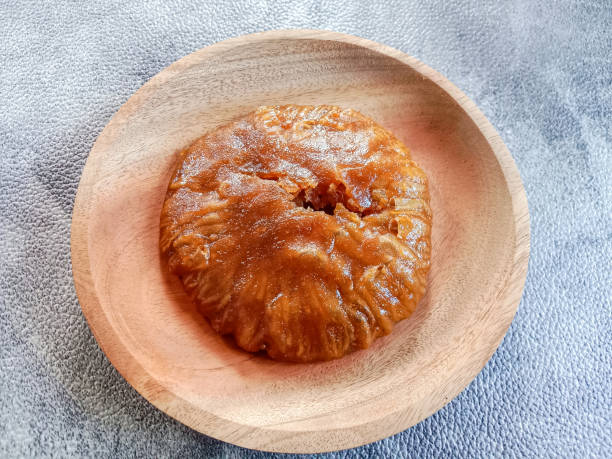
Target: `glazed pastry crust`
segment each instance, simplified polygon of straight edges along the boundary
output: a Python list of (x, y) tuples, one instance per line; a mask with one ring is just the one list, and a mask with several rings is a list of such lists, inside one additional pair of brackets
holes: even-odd
[(208, 133), (181, 152), (167, 192), (161, 216), (160, 247), (171, 272), (179, 276), (193, 301), (218, 333), (233, 335), (237, 344), (248, 352), (264, 351), (274, 359), (301, 362), (335, 359), (357, 349), (367, 348), (377, 337), (391, 333), (393, 324), (411, 315), (424, 293), (430, 262), (431, 215), (427, 179), (423, 171), (412, 161), (406, 147), (389, 132), (357, 111), (331, 106), (286, 106), (264, 106), (240, 119)]

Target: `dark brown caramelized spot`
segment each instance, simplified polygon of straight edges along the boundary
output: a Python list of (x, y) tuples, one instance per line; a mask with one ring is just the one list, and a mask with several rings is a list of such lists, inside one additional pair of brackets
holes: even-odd
[(218, 333), (233, 335), (238, 345), (249, 352), (264, 350), (274, 359), (304, 362), (337, 358), (356, 349), (367, 348), (377, 337), (390, 333), (394, 323), (411, 315), (424, 291), (429, 267), (431, 218), (427, 180), (422, 170), (411, 160), (407, 148), (389, 132), (356, 111), (332, 106), (286, 106), (263, 106), (247, 116), (203, 136), (182, 152), (162, 209), (160, 246), (172, 272), (180, 276), (187, 291)]

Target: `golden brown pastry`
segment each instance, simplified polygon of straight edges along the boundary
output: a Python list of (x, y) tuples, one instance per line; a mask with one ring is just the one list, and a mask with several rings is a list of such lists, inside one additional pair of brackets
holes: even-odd
[(286, 106), (264, 106), (240, 119), (206, 134), (182, 152), (168, 189), (161, 216), (160, 246), (172, 273), (177, 274), (196, 305), (218, 333), (233, 335), (239, 347), (252, 352), (263, 350), (274, 359), (302, 362), (333, 359), (369, 346), (375, 338), (390, 333), (394, 323), (410, 316), (424, 292), (429, 268), (431, 218), (427, 180), (422, 170), (411, 160), (407, 148), (389, 132), (358, 112), (333, 106)]

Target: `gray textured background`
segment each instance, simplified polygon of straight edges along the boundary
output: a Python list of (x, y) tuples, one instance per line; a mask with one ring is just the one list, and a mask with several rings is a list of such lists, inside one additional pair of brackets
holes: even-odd
[(370, 7), (367, 1), (284, 1), (276, 7), (262, 1), (196, 3), (185, 1), (78, 3), (60, 1), (26, 2), (0, 1), (0, 456), (45, 455), (112, 456), (264, 456), (201, 435), (168, 418), (146, 402), (118, 375), (97, 346), (80, 311), (72, 281), (69, 255), (71, 210), (81, 171), (93, 142), (115, 111), (148, 79), (181, 56), (214, 42), (240, 34), (276, 28), (323, 28), (360, 35), (406, 51), (441, 72), (474, 99), (500, 133), (516, 160), (528, 193), (532, 226), (532, 251), (525, 293), (517, 315), (499, 350), (474, 382), (447, 407), (413, 428), (389, 439), (354, 450), (337, 453), (341, 458), (369, 455), (429, 457), (458, 456), (611, 456), (612, 446), (612, 275), (612, 141), (612, 5), (607, 1), (578, 2), (560, 1), (431, 2), (424, 6), (405, 1)]

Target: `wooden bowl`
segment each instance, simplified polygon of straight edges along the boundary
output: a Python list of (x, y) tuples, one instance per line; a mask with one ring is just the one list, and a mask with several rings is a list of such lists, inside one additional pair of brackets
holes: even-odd
[[(275, 31), (240, 37), (206, 47), (172, 64), (139, 89), (110, 121), (92, 148), (78, 189), (72, 221), (72, 259), (75, 284), (82, 309), (101, 348), (127, 381), (152, 404), (190, 427), (215, 438), (246, 447), (278, 452), (320, 452), (354, 447), (403, 431), (441, 408), (469, 384), (493, 354), (513, 318), (522, 293), (529, 255), (529, 223), (526, 197), (514, 161), (493, 128), (473, 102), (441, 75), (408, 55), (371, 41), (337, 33), (317, 31)], [(265, 104), (309, 104), (333, 104), (356, 109), (378, 121), (403, 140), (430, 178), (433, 215), (433, 254), (428, 293), (412, 317), (398, 324), (392, 334), (375, 342), (371, 348), (328, 363), (286, 364), (243, 352), (220, 338), (194, 310), (181, 286), (160, 261), (158, 245), (160, 211), (177, 151), (213, 128)]]

